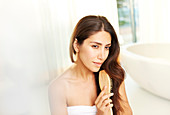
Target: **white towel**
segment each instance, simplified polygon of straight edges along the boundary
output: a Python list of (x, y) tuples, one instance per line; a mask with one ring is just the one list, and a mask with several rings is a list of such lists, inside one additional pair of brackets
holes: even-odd
[(93, 106), (71, 106), (67, 107), (68, 115), (96, 115), (97, 111), (97, 109), (95, 105)]

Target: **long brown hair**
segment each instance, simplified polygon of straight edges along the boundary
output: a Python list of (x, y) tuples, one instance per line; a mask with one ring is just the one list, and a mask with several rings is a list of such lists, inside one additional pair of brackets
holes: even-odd
[[(115, 115), (119, 115), (120, 111), (123, 111), (123, 109), (120, 104), (121, 97), (120, 96), (119, 92), (119, 88), (124, 79), (124, 71), (120, 65), (118, 61), (118, 58), (120, 51), (119, 43), (117, 37), (116, 33), (113, 27), (107, 19), (103, 16), (98, 16), (88, 15), (90, 16), (83, 17), (77, 24), (72, 35), (70, 43), (70, 53), (71, 61), (75, 63), (74, 58), (73, 58), (76, 53), (73, 47), (73, 43), (76, 37), (79, 45), (81, 45), (85, 39), (86, 39), (90, 36), (102, 30), (110, 33), (111, 37), (111, 46), (109, 50), (109, 54), (107, 58), (103, 64), (102, 65), (99, 71), (104, 69), (110, 77), (112, 80), (112, 91), (114, 94), (113, 98), (112, 96), (113, 108), (113, 114)], [(98, 73), (100, 72), (97, 72), (93, 74), (95, 74), (98, 88), (98, 94), (99, 94), (101, 90), (100, 90), (98, 82)]]

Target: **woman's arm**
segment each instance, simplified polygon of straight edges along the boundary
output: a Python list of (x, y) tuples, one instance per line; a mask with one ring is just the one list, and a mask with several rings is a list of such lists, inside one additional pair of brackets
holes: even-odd
[(66, 99), (64, 93), (63, 87), (58, 84), (60, 83), (54, 82), (53, 83), (49, 85), (48, 91), (49, 97), (49, 103), (50, 107), (51, 115), (66, 115), (68, 114), (67, 111)]
[(126, 93), (125, 89), (125, 85), (124, 80), (120, 86), (119, 92), (121, 97), (122, 101), (120, 101), (121, 106), (122, 106), (124, 111), (119, 114), (122, 115), (133, 115), (132, 110), (129, 104)]

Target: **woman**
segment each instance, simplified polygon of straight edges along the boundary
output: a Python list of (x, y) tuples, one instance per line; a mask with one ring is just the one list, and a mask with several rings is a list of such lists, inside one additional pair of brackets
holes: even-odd
[[(70, 46), (70, 55), (71, 59), (74, 64), (68, 69), (60, 76), (50, 84), (49, 89), (50, 107), (52, 115), (108, 115), (111, 107), (113, 111), (113, 115), (132, 115), (132, 112), (128, 102), (125, 90), (124, 79), (124, 71), (118, 62), (119, 50), (120, 50), (118, 40), (115, 32), (112, 26), (106, 18), (102, 16), (86, 16), (79, 21), (76, 26), (72, 35)], [(99, 71), (104, 69), (113, 81), (112, 89), (112, 93), (105, 94), (106, 86), (100, 91), (98, 80)]]

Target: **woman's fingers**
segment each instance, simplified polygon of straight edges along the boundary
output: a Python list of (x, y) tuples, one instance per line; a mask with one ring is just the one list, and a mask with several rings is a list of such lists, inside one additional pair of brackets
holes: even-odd
[(112, 108), (113, 106), (113, 104), (110, 104), (105, 107)]
[(113, 93), (105, 94), (105, 91), (107, 87), (105, 86), (97, 98), (95, 102), (95, 103), (97, 106), (99, 108), (103, 106), (103, 107), (107, 107), (105, 106), (111, 103), (110, 102), (113, 100), (109, 99), (112, 95), (113, 97)]
[(109, 94), (104, 95), (101, 97), (101, 101), (104, 101), (105, 99), (109, 99), (112, 95), (113, 97), (113, 93), (109, 93)]
[(105, 89), (106, 91), (107, 86), (104, 86), (102, 90), (97, 98), (95, 102), (95, 104), (99, 103), (100, 98), (105, 94)]
[(108, 114), (109, 110), (113, 107), (113, 104), (111, 104), (112, 100), (109, 98), (115, 94), (113, 93), (106, 94), (106, 88), (108, 87), (104, 86), (104, 87), (97, 98), (95, 102), (95, 104), (98, 110), (98, 113), (103, 114)]
[(110, 99), (106, 99), (108, 100), (104, 100), (104, 103), (103, 101), (102, 106), (107, 106), (113, 101)]
[[(107, 106), (105, 105), (110, 104), (111, 99), (109, 99), (112, 95), (113, 97), (113, 93), (108, 93), (110, 94), (104, 95), (99, 99), (98, 105), (99, 107), (102, 106)], [(109, 102), (109, 100), (110, 100), (110, 101)]]

